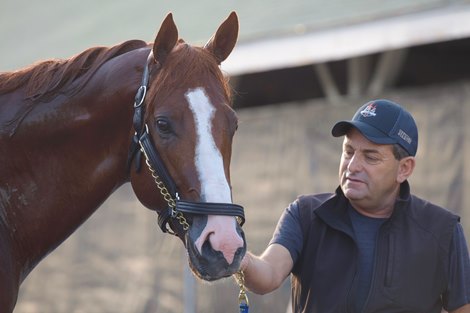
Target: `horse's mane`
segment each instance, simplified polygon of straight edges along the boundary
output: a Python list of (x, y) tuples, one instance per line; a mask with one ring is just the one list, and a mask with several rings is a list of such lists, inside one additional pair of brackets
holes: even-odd
[(0, 125), (0, 132), (7, 131), (12, 137), (19, 126), (24, 119), (38, 103), (50, 101), (59, 95), (72, 96), (81, 90), (101, 66), (110, 59), (136, 49), (144, 47), (148, 44), (143, 41), (137, 40), (131, 40), (111, 47), (96, 47), (90, 48), (69, 59), (55, 59), (38, 62), (30, 66), (17, 71), (0, 73), (0, 95), (12, 92), (20, 88), (24, 88), (25, 95), (23, 99), (23, 104), (18, 110), (11, 120), (7, 121), (2, 125)]
[[(147, 45), (144, 41), (136, 40), (131, 40), (111, 47), (96, 47), (90, 48), (69, 59), (55, 59), (43, 61), (17, 71), (0, 73), (0, 95), (11, 92), (21, 87), (25, 87), (26, 99), (35, 102), (44, 101), (49, 101), (59, 94), (72, 95), (81, 90), (97, 70), (107, 61), (117, 56), (135, 49), (143, 47)], [(76, 84), (71, 84), (79, 78), (83, 78)]]

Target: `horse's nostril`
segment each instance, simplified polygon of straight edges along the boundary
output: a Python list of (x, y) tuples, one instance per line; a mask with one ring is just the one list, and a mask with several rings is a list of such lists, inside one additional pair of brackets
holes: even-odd
[(201, 255), (206, 255), (208, 253), (213, 250), (210, 244), (209, 240), (206, 240), (203, 244), (201, 250)]
[(203, 246), (205, 245), (210, 249), (215, 250), (211, 243), (211, 238), (214, 234), (214, 232), (212, 232), (208, 234), (205, 239), (204, 242)]
[(209, 216), (207, 223), (193, 223), (191, 234), (196, 235), (192, 238), (196, 238), (193, 244), (203, 259), (218, 259), (222, 258), (227, 265), (231, 265), (235, 259), (238, 260), (240, 254), (236, 252), (245, 247), (244, 237), (238, 229), (238, 225), (233, 217), (225, 216)]

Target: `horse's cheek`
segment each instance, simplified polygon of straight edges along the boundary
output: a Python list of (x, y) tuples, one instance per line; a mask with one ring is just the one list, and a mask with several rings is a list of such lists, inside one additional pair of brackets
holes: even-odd
[(159, 211), (166, 206), (160, 194), (156, 184), (153, 179), (149, 171), (146, 167), (142, 167), (139, 173), (132, 171), (131, 176), (131, 184), (135, 194), (140, 202), (147, 208), (152, 210)]

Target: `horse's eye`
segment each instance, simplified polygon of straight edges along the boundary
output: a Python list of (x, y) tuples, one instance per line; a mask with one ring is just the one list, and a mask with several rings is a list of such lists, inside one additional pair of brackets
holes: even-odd
[(172, 131), (171, 126), (168, 120), (160, 118), (156, 120), (156, 125), (159, 132), (163, 134), (168, 134)]

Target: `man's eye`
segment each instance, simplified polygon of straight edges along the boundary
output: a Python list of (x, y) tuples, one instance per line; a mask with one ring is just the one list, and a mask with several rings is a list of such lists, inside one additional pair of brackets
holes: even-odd
[(379, 158), (375, 156), (370, 156), (366, 155), (365, 158), (366, 162), (370, 163), (371, 164), (376, 164), (380, 162), (380, 158)]

